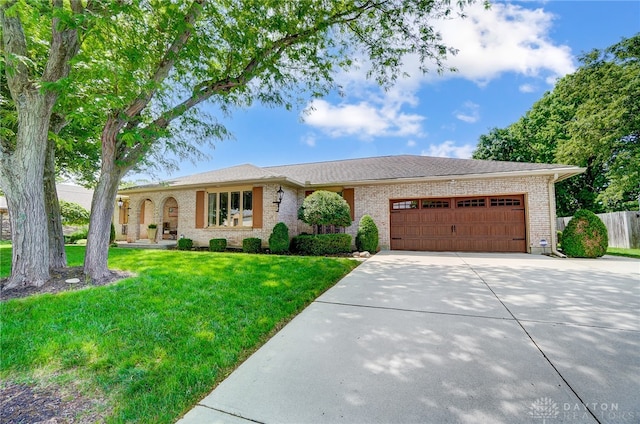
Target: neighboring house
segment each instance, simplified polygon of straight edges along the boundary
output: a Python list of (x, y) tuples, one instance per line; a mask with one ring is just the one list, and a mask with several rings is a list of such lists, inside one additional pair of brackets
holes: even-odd
[[(345, 232), (355, 236), (360, 218), (368, 213), (379, 227), (380, 248), (396, 250), (509, 252), (544, 253), (555, 247), (555, 183), (585, 171), (575, 166), (471, 160), (402, 155), (281, 166), (261, 167), (247, 164), (169, 180), (156, 185), (140, 186), (119, 191), (119, 205), (114, 216), (121, 234), (124, 223), (128, 242), (146, 238), (146, 228), (149, 223), (158, 223), (160, 238), (188, 237), (198, 246), (206, 246), (211, 238), (227, 238), (229, 246), (240, 246), (246, 237), (259, 237), (265, 245), (276, 223), (285, 222), (292, 236), (313, 230), (297, 219), (297, 212), (305, 197), (315, 190), (327, 190), (340, 193), (351, 207), (353, 223)], [(284, 192), (281, 203), (276, 203), (279, 188)]]
[[(57, 184), (56, 188), (59, 200), (63, 200), (79, 204), (84, 208), (90, 211), (93, 193), (93, 191), (80, 186), (65, 184)], [(11, 235), (9, 218), (6, 200), (5, 196), (0, 196), (0, 239), (10, 239)]]

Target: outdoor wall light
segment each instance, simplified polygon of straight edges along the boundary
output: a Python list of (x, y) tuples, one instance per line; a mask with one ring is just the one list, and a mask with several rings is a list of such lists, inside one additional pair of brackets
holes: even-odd
[(276, 213), (277, 212), (279, 212), (279, 208), (282, 201), (284, 195), (284, 191), (281, 186), (280, 186), (276, 193), (276, 201), (272, 202), (277, 205)]
[(119, 197), (117, 201), (118, 207), (121, 208), (122, 208), (122, 207), (124, 203), (121, 197)]

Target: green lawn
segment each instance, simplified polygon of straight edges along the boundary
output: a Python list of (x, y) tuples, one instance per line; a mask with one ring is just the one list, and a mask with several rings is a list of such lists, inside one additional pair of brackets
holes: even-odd
[[(106, 422), (172, 423), (206, 394), (243, 360), (269, 338), (273, 333), (314, 299), (357, 265), (354, 260), (337, 258), (234, 254), (196, 252), (116, 249), (110, 249), (109, 262), (110, 268), (134, 271), (139, 275), (114, 285), (52, 295), (42, 295), (0, 303), (1, 332), (0, 349), (0, 379), (5, 380), (78, 387), (85, 395), (106, 399)], [(0, 250), (0, 276), (5, 277), (10, 273), (11, 246), (1, 245)], [(85, 247), (69, 246), (67, 252), (70, 267), (81, 265)]]
[(611, 255), (622, 256), (640, 259), (640, 249), (635, 249), (615, 248), (608, 248), (607, 250), (607, 254)]

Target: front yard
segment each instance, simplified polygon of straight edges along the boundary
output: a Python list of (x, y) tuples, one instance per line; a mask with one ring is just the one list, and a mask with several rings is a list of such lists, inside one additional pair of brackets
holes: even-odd
[[(66, 402), (82, 412), (75, 422), (129, 422), (172, 423), (206, 394), (285, 323), (357, 265), (355, 261), (337, 258), (111, 249), (109, 259), (110, 268), (136, 272), (136, 276), (111, 285), (55, 294), (39, 295), (0, 303), (1, 332), (0, 345), (0, 388), (19, 387), (59, 396), (58, 410), (63, 410)], [(0, 277), (9, 276), (11, 257), (10, 245), (0, 245)], [(69, 266), (82, 265), (84, 247), (68, 246)]]

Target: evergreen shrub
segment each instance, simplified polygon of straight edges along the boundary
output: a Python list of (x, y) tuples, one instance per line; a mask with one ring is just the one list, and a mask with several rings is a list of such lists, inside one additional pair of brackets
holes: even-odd
[(562, 247), (564, 254), (570, 257), (591, 258), (601, 257), (606, 253), (608, 245), (608, 237), (607, 228), (599, 217), (592, 212), (587, 210), (581, 209), (575, 213), (572, 219), (570, 220), (562, 234)]

